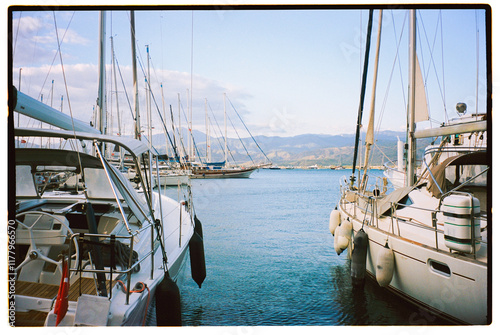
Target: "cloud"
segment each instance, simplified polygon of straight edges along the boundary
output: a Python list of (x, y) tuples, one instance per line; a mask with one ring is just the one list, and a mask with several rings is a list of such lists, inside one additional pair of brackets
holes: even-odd
[[(162, 132), (159, 113), (167, 122), (167, 128), (171, 130), (170, 117), (170, 105), (177, 123), (178, 121), (178, 97), (180, 96), (182, 125), (185, 125), (188, 114), (188, 106), (191, 102), (191, 96), (187, 94), (187, 89), (193, 88), (192, 104), (193, 108), (193, 129), (205, 130), (205, 97), (208, 101), (209, 112), (214, 114), (220, 126), (223, 126), (223, 93), (227, 93), (231, 101), (242, 117), (249, 112), (245, 108), (245, 99), (252, 97), (243, 91), (220, 82), (197, 75), (193, 75), (191, 85), (191, 75), (185, 72), (166, 70), (159, 70), (152, 73), (151, 86), (154, 95), (151, 104), (152, 117), (156, 132)], [(63, 113), (70, 114), (70, 106), (73, 117), (89, 123), (93, 118), (98, 92), (98, 66), (93, 64), (72, 64), (64, 66), (64, 77), (61, 65), (57, 64), (53, 66), (47, 65), (36, 67), (23, 67), (21, 89), (24, 93), (53, 107), (60, 111), (62, 102)], [(108, 123), (113, 133), (118, 133), (116, 98), (118, 102), (122, 132), (130, 134), (133, 128), (133, 110), (134, 98), (133, 93), (132, 70), (131, 66), (121, 66), (117, 72), (117, 89), (115, 90), (114, 78), (111, 71), (112, 67), (109, 63), (106, 67)], [(141, 126), (145, 126), (147, 121), (146, 112), (148, 108), (145, 97), (146, 90), (145, 85), (144, 74), (139, 68), (138, 72), (139, 102), (139, 108), (141, 115)], [(228, 100), (226, 108), (234, 125), (238, 124), (241, 132), (243, 127), (234, 113)], [(13, 82), (17, 85), (19, 78), (19, 71), (14, 71)], [(66, 93), (65, 82), (67, 83), (69, 98)], [(163, 84), (163, 100), (161, 88)], [(52, 79), (54, 82), (52, 91)]]
[(23, 12), (23, 16), (13, 19), (12, 28), (13, 28), (12, 37), (13, 49), (14, 53), (13, 58), (13, 62), (15, 66), (19, 64), (30, 64), (34, 65), (51, 63), (53, 60), (58, 48), (57, 39), (57, 35), (59, 36), (61, 46), (65, 60), (71, 56), (64, 54), (64, 46), (67, 45), (76, 46), (74, 45), (84, 46), (88, 45), (90, 41), (73, 30), (66, 27), (58, 27), (58, 35), (55, 31), (55, 26), (53, 22), (53, 17), (45, 13), (38, 16), (27, 16)]

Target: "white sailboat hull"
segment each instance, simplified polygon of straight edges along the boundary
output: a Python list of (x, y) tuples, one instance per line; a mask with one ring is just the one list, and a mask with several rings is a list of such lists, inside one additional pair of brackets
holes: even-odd
[(170, 186), (187, 185), (189, 182), (189, 176), (186, 174), (160, 174), (158, 180), (159, 178), (159, 182), (160, 186)]
[[(434, 316), (424, 310), (428, 310), (441, 317), (457, 323), (465, 323), (478, 325), (487, 323), (487, 303), (488, 299), (487, 286), (487, 267), (485, 262), (470, 259), (455, 253), (444, 252), (437, 249), (400, 236), (367, 224), (363, 225), (361, 221), (350, 214), (356, 210), (352, 204), (339, 206), (342, 221), (349, 218), (353, 226), (353, 235), (362, 228), (368, 236), (369, 244), (367, 252), (366, 271), (369, 276), (374, 278), (376, 273), (377, 257), (387, 242), (394, 253), (394, 270), (392, 280), (387, 288), (404, 299), (423, 308), (421, 315), (415, 316), (415, 322), (427, 321), (426, 323), (433, 321)], [(384, 223), (379, 221), (379, 225), (391, 225), (389, 216)], [(438, 242), (439, 246), (444, 245), (444, 239), (441, 235)], [(358, 217), (365, 218), (364, 214), (358, 213)], [(431, 239), (435, 232), (429, 232), (429, 236)], [(352, 249), (352, 244), (349, 245), (349, 253)]]

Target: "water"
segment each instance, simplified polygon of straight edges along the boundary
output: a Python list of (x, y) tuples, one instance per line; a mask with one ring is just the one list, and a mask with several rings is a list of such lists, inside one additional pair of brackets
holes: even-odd
[(250, 179), (192, 180), (196, 213), (203, 225), (207, 278), (200, 289), (190, 277), (189, 263), (182, 279), (181, 291), (183, 324), (187, 326), (332, 325), (396, 325), (429, 324), (429, 318), (417, 309), (382, 289), (375, 282), (367, 280), (364, 290), (352, 290), (349, 262), (346, 258), (346, 252), (338, 256), (333, 249), (333, 238), (328, 230), (329, 214), (339, 200), (339, 178), (350, 173), (346, 170), (261, 170), (253, 173)]

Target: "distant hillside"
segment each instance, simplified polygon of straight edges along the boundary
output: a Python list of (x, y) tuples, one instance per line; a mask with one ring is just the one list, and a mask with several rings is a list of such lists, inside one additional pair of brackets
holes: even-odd
[[(291, 137), (267, 136), (256, 136), (255, 140), (273, 163), (279, 165), (306, 166), (316, 164), (325, 166), (336, 165), (352, 165), (354, 148), (355, 134), (334, 135), (305, 134)], [(397, 138), (405, 140), (405, 132), (384, 131), (377, 134), (372, 159), (372, 165), (380, 165), (389, 160), (397, 160)], [(244, 138), (240, 141), (239, 139), (228, 138), (228, 146), (230, 153), (229, 160), (242, 164), (250, 161), (248, 154), (257, 163), (266, 160), (252, 138)], [(224, 157), (224, 141), (220, 138), (211, 138), (213, 161), (222, 161)], [(196, 143), (197, 153), (204, 158), (206, 154), (206, 135), (198, 131), (192, 131)], [(161, 154), (166, 152), (165, 139), (163, 135), (155, 135), (152, 140), (155, 147)], [(423, 149), (429, 141), (416, 144), (419, 150), (418, 157), (420, 157)], [(187, 132), (184, 130), (184, 142), (187, 150)], [(364, 143), (364, 134), (362, 134), (362, 143)]]

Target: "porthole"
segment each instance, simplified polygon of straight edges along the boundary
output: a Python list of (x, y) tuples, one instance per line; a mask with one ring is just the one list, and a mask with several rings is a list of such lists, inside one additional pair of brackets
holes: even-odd
[(428, 264), (431, 270), (436, 273), (446, 277), (450, 277), (451, 275), (451, 271), (449, 267), (449, 266), (444, 263), (429, 259), (428, 262)]

